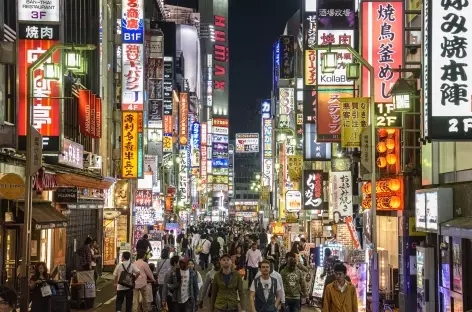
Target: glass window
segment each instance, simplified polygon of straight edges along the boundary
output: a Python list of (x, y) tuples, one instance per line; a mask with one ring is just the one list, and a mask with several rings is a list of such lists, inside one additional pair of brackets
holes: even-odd
[[(441, 250), (441, 283), (442, 287), (444, 287), (448, 289), (450, 289), (450, 279), (451, 275), (450, 271), (451, 259), (451, 251), (449, 248), (446, 250)], [(447, 244), (451, 243), (450, 242), (450, 238), (446, 236), (444, 237), (443, 238), (443, 242)]]
[(452, 250), (453, 256), (452, 254), (453, 266), (453, 289), (455, 292), (462, 293), (462, 252), (461, 239), (459, 238), (454, 237), (452, 240)]

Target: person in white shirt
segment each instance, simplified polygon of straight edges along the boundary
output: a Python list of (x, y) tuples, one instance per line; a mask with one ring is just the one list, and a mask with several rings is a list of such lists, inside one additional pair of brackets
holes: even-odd
[[(281, 306), (284, 306), (285, 302), (285, 293), (283, 285), (283, 280), (281, 274), (276, 271), (275, 270), (275, 261), (273, 257), (269, 256), (266, 258), (268, 259), (266, 260), (270, 262), (270, 276), (276, 279), (281, 286), (280, 297)], [(256, 274), (255, 279), (261, 276), (261, 271), (260, 271)]]
[(202, 269), (202, 270), (206, 270), (208, 268), (208, 264), (209, 256), (210, 252), (211, 242), (206, 234), (204, 234), (200, 240), (196, 249), (201, 249), (199, 255), (200, 261), (200, 265)]
[(248, 287), (250, 287), (254, 278), (258, 271), (259, 266), (259, 262), (262, 261), (262, 255), (259, 249), (257, 249), (257, 243), (253, 242), (251, 246), (251, 249), (248, 250), (246, 254), (246, 259), (248, 274)]
[(222, 236), (218, 236), (217, 240), (220, 246), (220, 252), (219, 256), (222, 256), (224, 253), (225, 240)]
[(122, 256), (121, 263), (116, 266), (113, 273), (114, 277), (114, 286), (117, 291), (116, 302), (116, 312), (121, 312), (123, 303), (126, 297), (126, 310), (122, 310), (128, 312), (132, 312), (133, 298), (133, 289), (119, 284), (119, 279), (122, 272), (126, 270), (129, 273), (133, 274), (135, 278), (139, 277), (140, 271), (133, 262), (131, 264), (131, 252), (123, 252)]
[(250, 302), (251, 312), (255, 312), (278, 311), (280, 303), (281, 291), (283, 288), (279, 281), (275, 278), (270, 276), (270, 261), (265, 260), (260, 263), (260, 276), (255, 278), (253, 282), (250, 287)]
[(200, 240), (200, 233), (197, 232), (193, 234), (191, 242), (191, 250), (194, 257), (196, 258), (198, 264), (197, 254), (195, 253), (195, 249), (198, 244)]
[[(143, 261), (147, 253), (143, 250), (139, 250), (137, 253), (137, 261), (134, 263), (140, 272), (139, 276), (135, 279), (135, 287), (133, 291), (133, 311), (142, 311), (146, 312), (150, 310), (150, 306), (148, 306), (147, 297), (147, 280), (149, 279), (154, 283), (156, 282), (150, 269), (148, 263)], [(141, 302), (142, 309), (140, 309), (139, 304), (140, 300)]]

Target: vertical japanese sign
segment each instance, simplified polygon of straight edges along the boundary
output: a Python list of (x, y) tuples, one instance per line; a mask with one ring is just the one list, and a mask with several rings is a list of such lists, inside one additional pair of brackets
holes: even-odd
[(458, 140), (464, 139), (470, 140), (472, 136), (472, 78), (472, 72), (470, 68), (472, 64), (472, 1), (466, 0), (444, 1), (424, 1), (424, 21), (425, 29), (423, 46), (424, 54), (424, 82), (423, 96), (424, 102), (424, 135), (431, 139)]
[(92, 94), (90, 90), (81, 89), (79, 92), (78, 106), (79, 114), (78, 118), (79, 120), (79, 127), (80, 133), (84, 134), (89, 136), (91, 133), (91, 129), (90, 131), (91, 126), (90, 124), (91, 120), (90, 115), (90, 106), (91, 96)]
[(180, 94), (179, 113), (179, 143), (182, 145), (186, 145), (188, 141), (188, 108), (189, 110), (188, 101), (188, 93), (181, 92)]
[(279, 38), (280, 44), (280, 59), (281, 63), (279, 69), (279, 79), (293, 79), (295, 71), (295, 56), (294, 52), (295, 44), (294, 36), (282, 36)]
[(228, 164), (228, 197), (232, 198), (234, 195), (234, 155), (235, 151), (234, 149), (234, 145), (230, 144), (228, 149), (229, 153)]
[(190, 144), (191, 148), (190, 153), (190, 157), (191, 161), (190, 166), (193, 168), (198, 168), (200, 165), (200, 158), (201, 140), (200, 142), (201, 136), (201, 130), (200, 123), (198, 122), (193, 122), (191, 128), (191, 140)]
[(314, 50), (305, 50), (305, 65), (304, 63), (305, 70), (304, 75), (305, 85), (308, 86), (316, 86), (317, 76), (317, 60), (316, 51)]
[(228, 19), (228, 0), (214, 0), (213, 4), (214, 22), (213, 20), (214, 32), (213, 55), (213, 81), (212, 100), (213, 110), (215, 115), (226, 116), (228, 115), (229, 76), (229, 47), (227, 35), (228, 31), (227, 19)]
[(150, 48), (147, 71), (148, 83), (148, 128), (158, 128), (162, 127), (163, 99), (163, 89), (164, 67), (164, 62), (163, 60), (164, 56), (163, 41), (164, 39), (162, 35), (155, 35), (155, 29), (151, 29)]
[(273, 136), (272, 129), (271, 108), (271, 104), (269, 100), (264, 100), (261, 102), (262, 128), (262, 140), (263, 140), (261, 145), (262, 149), (262, 174), (263, 172), (262, 180), (263, 186), (272, 186), (273, 172)]
[(207, 155), (208, 151), (207, 147), (208, 141), (208, 127), (206, 122), (205, 122), (201, 124), (201, 137), (200, 142), (201, 140), (200, 163), (200, 177), (202, 181), (203, 184), (205, 184), (207, 179), (207, 165), (208, 157)]
[(330, 172), (330, 205), (331, 209), (330, 214), (331, 216), (331, 212), (335, 223), (341, 222), (347, 217), (353, 215), (352, 190), (352, 176), (350, 171), (344, 171), (340, 172)]
[(122, 160), (121, 158), (122, 165), (122, 178), (127, 179), (135, 179), (143, 177), (143, 112), (127, 111), (122, 111)]
[(316, 46), (317, 40), (317, 20), (316, 13), (312, 12), (306, 12), (304, 16), (303, 24), (303, 28), (304, 38), (303, 37), (304, 45), (304, 50), (311, 50)]
[[(26, 133), (28, 125), (27, 114), (28, 97), (27, 93), (28, 75), (28, 67), (52, 46), (59, 41), (59, 35), (58, 28), (53, 26), (27, 25), (21, 24), (20, 26), (20, 35), (18, 47), (18, 132), (19, 139), (18, 144), (19, 150), (26, 150)], [(60, 100), (56, 98), (60, 96), (60, 83), (56, 81), (44, 79), (44, 70), (42, 66), (34, 72), (32, 79), (34, 84), (33, 93), (33, 125), (43, 137), (43, 151), (54, 152), (59, 152), (61, 147), (60, 142), (61, 126), (62, 122), (61, 115), (61, 107)], [(55, 52), (50, 61), (60, 65), (60, 52)]]
[(95, 138), (101, 138), (102, 136), (102, 99), (100, 98), (96, 98), (95, 109)]
[(360, 148), (360, 143), (361, 134), (362, 130), (366, 128), (368, 124), (368, 110), (370, 98), (362, 97), (364, 98), (359, 98), (345, 99), (341, 100), (341, 146), (344, 148)]
[(280, 115), (288, 115), (293, 112), (293, 111), (295, 107), (294, 88), (280, 88), (279, 91), (279, 97), (280, 101), (279, 106), (279, 111)]
[(144, 36), (144, 0), (124, 0), (122, 3), (122, 21), (121, 25), (122, 41), (124, 43), (143, 44)]
[[(347, 79), (346, 72), (347, 64), (352, 63), (353, 57), (348, 50), (336, 50), (337, 56), (337, 67), (333, 73), (324, 73), (320, 70), (317, 72), (318, 76), (318, 85), (352, 85), (355, 83)], [(318, 44), (322, 46), (333, 45), (345, 45), (354, 47), (354, 30), (318, 30)], [(321, 61), (323, 60), (322, 56), (324, 52), (318, 52), (318, 68), (322, 67)]]
[(303, 156), (305, 161), (310, 161), (331, 160), (331, 149), (332, 143), (318, 142), (316, 140), (317, 135), (316, 130), (316, 123), (305, 123), (304, 128), (304, 152)]
[(318, 95), (317, 124), (317, 133), (316, 142), (341, 142), (341, 104), (340, 99), (345, 98), (351, 98), (354, 92), (353, 88), (347, 86), (345, 87), (319, 87), (317, 97)]
[(311, 210), (315, 209), (318, 210), (323, 209), (323, 171), (319, 170), (304, 170), (303, 175), (304, 185), (303, 192), (304, 190), (303, 203), (303, 209), (307, 210)]
[(122, 44), (122, 110), (131, 110), (142, 111), (144, 103), (144, 48), (143, 44), (131, 44)]
[(152, 207), (152, 190), (150, 189), (139, 189), (135, 191), (135, 201), (134, 199), (135, 206), (144, 207)]
[(394, 84), (399, 77), (399, 74), (393, 72), (393, 69), (398, 69), (403, 64), (404, 44), (404, 33), (403, 29), (404, 25), (404, 1), (382, 1), (362, 2), (362, 55), (374, 68), (375, 77), (372, 83), (369, 78), (369, 72), (363, 68), (363, 95), (370, 95), (370, 85), (374, 82), (375, 94), (375, 102), (382, 103), (392, 103), (391, 97), (388, 94)]
[(179, 177), (178, 175), (179, 181), (178, 183), (179, 187), (178, 186), (179, 193), (179, 199), (185, 202), (188, 200), (187, 192), (189, 187), (188, 178), (188, 170), (187, 172), (188, 167), (187, 146), (183, 147), (181, 147), (180, 150), (179, 156), (181, 160), (179, 167)]
[[(211, 149), (212, 154), (211, 154), (213, 162), (212, 163), (212, 168), (217, 168), (215, 167), (227, 169), (226, 170), (218, 171), (213, 172), (213, 191), (222, 191), (220, 190), (228, 191), (228, 186), (227, 182), (221, 183), (219, 182), (223, 181), (227, 181), (228, 175), (228, 156), (229, 158), (228, 148), (229, 120), (226, 118), (212, 118), (212, 131), (214, 135), (213, 137)], [(219, 137), (216, 141), (215, 139), (217, 135)]]

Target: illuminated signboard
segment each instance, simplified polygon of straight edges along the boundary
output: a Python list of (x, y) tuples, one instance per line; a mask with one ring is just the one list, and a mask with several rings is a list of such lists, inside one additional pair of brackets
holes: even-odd
[(83, 158), (84, 150), (83, 145), (64, 138), (63, 141), (63, 146), (62, 153), (58, 157), (58, 163), (68, 166), (80, 169), (83, 169), (83, 162), (84, 164)]
[(259, 151), (259, 134), (257, 133), (237, 133), (235, 137), (236, 145), (236, 153), (258, 153)]
[(142, 111), (144, 103), (144, 46), (141, 44), (123, 44), (122, 67), (122, 110), (133, 110)]
[(179, 113), (179, 141), (181, 145), (183, 145), (187, 144), (188, 138), (188, 112), (189, 108), (188, 103), (188, 93), (181, 92), (180, 94)]
[(195, 122), (192, 124), (191, 131), (191, 152), (190, 150), (191, 158), (191, 162), (190, 166), (194, 168), (195, 167), (199, 167), (200, 165), (200, 151), (201, 147), (200, 140), (200, 130), (201, 130), (199, 122)]
[(47, 1), (35, 0), (18, 0), (18, 20), (21, 21), (49, 22), (60, 22), (60, 0), (51, 0)]
[(229, 73), (229, 48), (227, 32), (228, 32), (228, 26), (227, 22), (228, 16), (228, 5), (227, 0), (215, 0), (213, 3), (213, 10), (214, 14), (213, 19), (214, 34), (213, 53), (213, 80), (212, 101), (213, 109), (216, 115), (227, 115), (228, 107)]
[(270, 119), (267, 119), (263, 120), (263, 130), (264, 144), (263, 142), (264, 148), (264, 157), (267, 158), (271, 158), (273, 155), (273, 150), (272, 146), (273, 142), (272, 125), (272, 120)]
[(122, 42), (125, 43), (133, 43), (142, 44), (144, 39), (144, 0), (124, 0), (122, 3), (122, 26), (121, 24)]
[(200, 157), (200, 178), (202, 179), (203, 183), (205, 183), (207, 179), (207, 163), (208, 159), (207, 154), (208, 132), (207, 123), (205, 122), (201, 124), (201, 137), (200, 142), (201, 140)]
[(279, 113), (282, 115), (288, 115), (294, 110), (295, 106), (294, 101), (295, 103), (295, 97), (294, 92), (295, 94), (294, 88), (280, 88), (279, 91), (279, 97), (280, 101), (279, 106)]
[(186, 201), (188, 200), (187, 191), (189, 187), (187, 170), (188, 164), (187, 151), (187, 147), (185, 146), (186, 147), (181, 147), (179, 155), (181, 160), (179, 167), (179, 180), (178, 184), (179, 194), (180, 200)]
[(121, 142), (122, 154), (121, 162), (122, 168), (122, 178), (129, 179), (143, 178), (143, 112), (127, 111), (122, 111), (122, 138)]

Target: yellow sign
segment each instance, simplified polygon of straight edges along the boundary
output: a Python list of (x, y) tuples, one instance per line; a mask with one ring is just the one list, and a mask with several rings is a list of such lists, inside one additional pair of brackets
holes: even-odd
[(305, 50), (305, 85), (311, 86), (315, 86), (317, 82), (317, 64), (316, 59), (317, 61), (316, 51), (314, 50)]
[(298, 217), (296, 213), (293, 213), (291, 212), (286, 214), (286, 223), (298, 223)]
[[(407, 0), (407, 10), (422, 10), (422, 0)], [(409, 24), (416, 16), (419, 16), (416, 14), (407, 14), (407, 20)]]
[(288, 155), (288, 173), (291, 180), (298, 180), (302, 177), (303, 157), (301, 156), (290, 155), (289, 157)]
[(361, 98), (350, 98), (340, 99), (341, 105), (341, 144), (343, 148), (360, 148), (361, 131), (368, 126), (368, 116), (369, 98), (365, 97)]
[(13, 173), (9, 173), (0, 176), (0, 197), (10, 200), (16, 200), (24, 198), (25, 186), (23, 179), (18, 175)]
[(127, 180), (118, 180), (115, 184), (114, 189), (114, 193), (115, 207), (118, 208), (124, 208), (128, 207), (129, 201), (129, 185)]
[(172, 136), (170, 135), (164, 135), (163, 138), (163, 152), (167, 153), (171, 153), (172, 152), (173, 144)]
[(281, 222), (272, 222), (272, 234), (275, 235), (284, 235), (285, 233), (285, 225)]
[[(126, 179), (135, 179), (140, 177), (140, 172), (142, 176), (143, 156), (139, 149), (142, 149), (142, 131), (143, 125), (142, 112), (134, 111), (123, 111), (122, 114), (122, 177)], [(140, 164), (142, 168), (139, 168)]]

